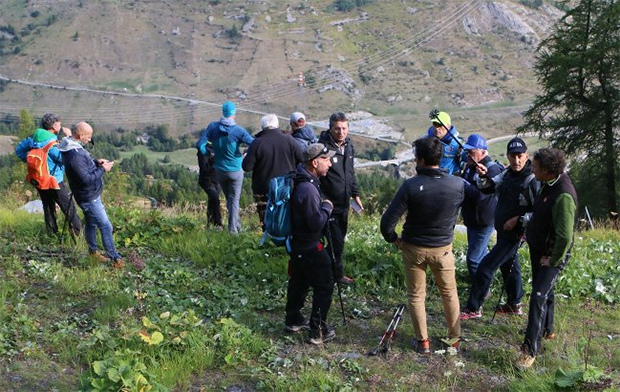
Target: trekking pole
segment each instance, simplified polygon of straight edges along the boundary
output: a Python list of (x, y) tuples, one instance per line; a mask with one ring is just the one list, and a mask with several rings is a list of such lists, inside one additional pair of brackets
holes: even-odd
[(476, 165), (477, 167), (480, 163), (476, 161), (471, 154), (470, 151), (466, 150), (463, 145), (459, 140), (441, 120), (439, 117), (439, 110), (437, 109), (433, 109), (429, 114), (429, 118), (434, 122), (438, 123), (447, 130), (447, 133), (451, 136), (453, 140), (457, 142), (457, 143), (461, 149), (461, 150), (465, 151), (466, 155), (471, 158)]
[(381, 348), (386, 338), (390, 333), (395, 322), (399, 314), (399, 311), (401, 315), (404, 309), (405, 305), (398, 305), (389, 323), (387, 328), (383, 334), (378, 345), (375, 349), (368, 352), (367, 355), (372, 356), (376, 356)]
[[(73, 201), (74, 197), (72, 191), (68, 194), (70, 195), (68, 207), (67, 211), (65, 215), (65, 219), (59, 240), (59, 245), (63, 244), (64, 235), (66, 231), (69, 224), (68, 223), (73, 217), (72, 213), (75, 208)], [(73, 233), (71, 233), (70, 236), (73, 240), (74, 244), (78, 243), (77, 242)]]
[(400, 305), (400, 311), (399, 311), (395, 321), (394, 325), (387, 341), (384, 347), (383, 348), (382, 352), (385, 353), (388, 351), (391, 346), (391, 344), (395, 335), (395, 331), (396, 331), (398, 325), (402, 319), (402, 314), (405, 308), (405, 305)]
[[(332, 272), (335, 277), (336, 274), (335, 253), (334, 253), (332, 237), (330, 226), (330, 222), (334, 219), (330, 218), (326, 225), (326, 233), (329, 243), (330, 250), (332, 262)], [(336, 278), (336, 282), (339, 299), (341, 307), (341, 311), (343, 319), (343, 325), (346, 324), (346, 319), (343, 301), (341, 289), (340, 279)]]
[(509, 276), (512, 272), (516, 259), (517, 259), (519, 250), (525, 242), (525, 237), (522, 237), (519, 241), (515, 253), (512, 258), (510, 268), (505, 280), (504, 279), (502, 290), (499, 294), (498, 302), (495, 308), (493, 316), (491, 320), (491, 323), (493, 323), (497, 313), (497, 310), (501, 302), (502, 297), (504, 292), (506, 289)]

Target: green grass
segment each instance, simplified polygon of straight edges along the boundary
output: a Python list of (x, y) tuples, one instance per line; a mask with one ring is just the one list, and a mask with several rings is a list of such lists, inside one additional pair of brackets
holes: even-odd
[(156, 152), (151, 150), (145, 145), (138, 145), (134, 147), (132, 151), (121, 151), (120, 154), (122, 158), (127, 158), (139, 153), (145, 154), (148, 160), (152, 162), (162, 163), (165, 156), (169, 156), (172, 163), (180, 164), (186, 166), (197, 166), (196, 149), (194, 148), (179, 150), (171, 152)]
[[(75, 247), (58, 248), (57, 241), (44, 235), (41, 215), (23, 215), (0, 207), (2, 225), (0, 283), (0, 390), (54, 389), (71, 390), (85, 388), (92, 382), (108, 382), (111, 389), (121, 389), (106, 375), (96, 375), (96, 362), (113, 367), (130, 360), (128, 371), (152, 384), (176, 390), (238, 388), (281, 391), (296, 390), (552, 390), (556, 369), (574, 370), (584, 366), (583, 338), (589, 338), (589, 364), (602, 368), (611, 379), (618, 379), (620, 348), (611, 344), (608, 335), (617, 339), (620, 316), (614, 307), (620, 295), (614, 261), (620, 251), (618, 232), (600, 230), (578, 233), (573, 258), (558, 282), (556, 316), (558, 339), (547, 343), (533, 370), (521, 373), (514, 369), (526, 317), (498, 317), (495, 323), (488, 323), (502, 283), (496, 280), (494, 296), (485, 303), (483, 320), (462, 322), (464, 341), (460, 355), (436, 354), (428, 358), (417, 355), (410, 346), (415, 333), (406, 314), (387, 357), (369, 357), (364, 354), (375, 347), (397, 304), (405, 301), (400, 252), (379, 237), (377, 216), (352, 216), (345, 254), (347, 273), (357, 278), (356, 285), (342, 288), (347, 324), (343, 326), (336, 295), (330, 311), (330, 322), (336, 326), (337, 340), (320, 348), (304, 344), (303, 335), (283, 335), (282, 330), (287, 277), (287, 258), (282, 248), (260, 245), (255, 217), (242, 221), (248, 230), (233, 238), (224, 232), (206, 229), (204, 220), (188, 209), (150, 212), (110, 207), (108, 213), (116, 226), (115, 239), (128, 265), (121, 273), (88, 258), (82, 241)], [(440, 349), (437, 338), (446, 334), (440, 298), (429, 276), (427, 307), (432, 350)], [(454, 245), (461, 302), (468, 291), (464, 258), (465, 237), (457, 233)], [(611, 297), (607, 298), (595, 290), (595, 285), (581, 277), (585, 274), (601, 279)], [(528, 262), (523, 261), (525, 300), (530, 290)], [(151, 338), (161, 332), (163, 341), (149, 345), (140, 335), (145, 333)], [(147, 266), (139, 270), (132, 266), (141, 259)], [(64, 369), (62, 378), (51, 376)], [(35, 366), (38, 372), (25, 372)], [(39, 241), (31, 242), (35, 232)], [(520, 256), (527, 260), (525, 248)]]

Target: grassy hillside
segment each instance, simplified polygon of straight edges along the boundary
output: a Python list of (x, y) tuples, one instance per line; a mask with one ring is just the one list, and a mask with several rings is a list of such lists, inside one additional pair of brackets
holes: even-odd
[[(0, 210), (0, 390), (119, 390), (122, 385), (134, 391), (148, 384), (156, 390), (414, 390), (477, 390), (550, 391), (563, 379), (560, 369), (574, 377), (579, 388), (618, 390), (620, 315), (614, 307), (620, 299), (617, 260), (620, 251), (618, 231), (597, 230), (577, 233), (573, 258), (557, 283), (557, 340), (544, 343), (544, 351), (531, 371), (520, 373), (513, 366), (526, 321), (525, 317), (498, 317), (494, 323), (489, 322), (502, 285), (496, 281), (482, 320), (463, 322), (463, 349), (455, 356), (442, 350), (438, 338), (446, 334), (438, 293), (429, 276), (428, 307), (433, 356), (423, 357), (412, 351), (413, 330), (408, 315), (398, 330), (390, 351), (384, 356), (370, 357), (365, 354), (376, 346), (396, 305), (406, 300), (399, 253), (379, 237), (377, 216), (353, 216), (345, 254), (348, 275), (358, 278), (356, 284), (342, 291), (348, 323), (343, 325), (335, 295), (329, 319), (336, 326), (337, 340), (317, 348), (303, 343), (303, 336), (282, 334), (288, 262), (282, 248), (260, 245), (256, 217), (245, 210), (243, 217), (245, 232), (235, 237), (205, 228), (206, 212), (198, 209), (146, 211), (124, 206), (108, 207), (115, 230), (115, 240), (129, 265), (120, 272), (88, 258), (83, 241), (58, 246), (58, 239), (45, 235), (42, 217), (13, 210), (16, 203), (5, 197)], [(467, 293), (463, 235), (457, 235), (455, 245), (461, 302)], [(523, 262), (524, 280), (529, 281), (529, 263)], [(526, 301), (531, 286), (526, 282)], [(520, 255), (527, 261), (527, 248)]]
[[(562, 12), (550, 4), (531, 9), (518, 0), (485, 1), (376, 1), (345, 13), (335, 10), (332, 0), (251, 2), (239, 1), (200, 1), (168, 2), (155, 6), (147, 1), (118, 2), (52, 2), (45, 5), (17, 0), (1, 0), (0, 26), (13, 27), (13, 33), (2, 33), (2, 76), (27, 83), (9, 83), (0, 94), (3, 114), (15, 114), (24, 106), (39, 115), (49, 108), (62, 113), (66, 121), (89, 119), (109, 129), (148, 123), (168, 123), (175, 133), (190, 132), (218, 115), (218, 105), (227, 98), (238, 100), (242, 111), (275, 112), (285, 116), (296, 109), (306, 111), (311, 117), (324, 119), (335, 110), (361, 109), (392, 118), (396, 126), (415, 133), (426, 124), (429, 109), (438, 106), (452, 111), (464, 130), (482, 130), (487, 137), (511, 132), (520, 122), (520, 115), (537, 89), (531, 70), (536, 46)], [(300, 90), (298, 86), (298, 72), (305, 73), (307, 86)], [(143, 94), (160, 94), (179, 98), (148, 97)], [(39, 83), (58, 87), (35, 86)]]

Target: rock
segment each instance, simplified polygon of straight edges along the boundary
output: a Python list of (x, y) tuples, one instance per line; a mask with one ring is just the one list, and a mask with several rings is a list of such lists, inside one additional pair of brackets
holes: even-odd
[(378, 66), (380, 67), (377, 67), (376, 71), (379, 73), (383, 73), (385, 70), (386, 69), (382, 66)]
[(343, 56), (339, 54), (337, 57), (338, 57), (339, 61), (343, 62), (346, 61), (346, 58)]
[(474, 17), (472, 17), (468, 16), (464, 18), (462, 23), (466, 33), (470, 35), (480, 35), (480, 30)]
[(24, 210), (28, 212), (29, 213), (43, 213), (43, 208), (42, 201), (40, 200), (34, 200), (27, 203), (23, 206), (18, 208), (18, 210)]
[(212, 16), (209, 16), (207, 19), (208, 23), (214, 23), (212, 22), (216, 19)]
[(406, 11), (411, 14), (415, 14), (418, 10), (417, 8), (411, 7), (406, 7)]
[(272, 18), (271, 20), (271, 17), (268, 15), (265, 16), (265, 20), (267, 23), (271, 22)]

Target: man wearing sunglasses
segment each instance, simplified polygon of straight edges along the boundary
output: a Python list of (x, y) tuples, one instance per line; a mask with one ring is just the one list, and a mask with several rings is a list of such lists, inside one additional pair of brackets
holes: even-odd
[[(322, 199), (319, 179), (326, 176), (332, 164), (331, 159), (336, 153), (326, 148), (322, 143), (310, 144), (304, 154), (304, 163), (298, 165), (295, 180), (295, 185), (291, 200), (291, 218), (292, 234), (286, 309), (285, 332), (292, 333), (309, 328), (308, 343), (318, 345), (335, 338), (335, 330), (326, 323), (331, 302), (334, 283), (332, 271), (332, 260), (322, 241), (324, 231), (334, 207), (331, 201)], [(310, 286), (313, 290), (312, 308), (309, 323), (301, 313)]]

